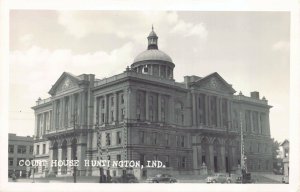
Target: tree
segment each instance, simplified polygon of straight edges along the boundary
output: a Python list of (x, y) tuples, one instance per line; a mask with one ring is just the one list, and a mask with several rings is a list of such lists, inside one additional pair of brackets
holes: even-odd
[(283, 161), (282, 160), (280, 156), (279, 158), (279, 151), (280, 143), (273, 138), (272, 139), (272, 155), (273, 165), (273, 169), (280, 170), (281, 166), (279, 162)]

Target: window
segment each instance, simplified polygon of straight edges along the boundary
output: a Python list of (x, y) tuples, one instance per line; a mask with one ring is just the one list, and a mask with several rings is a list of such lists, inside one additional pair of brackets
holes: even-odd
[(121, 154), (117, 155), (117, 161), (121, 161), (121, 155), (119, 155)]
[(156, 153), (154, 156), (154, 160), (158, 160), (158, 155)]
[(101, 115), (101, 120), (103, 124), (105, 121), (105, 114), (103, 112)]
[(106, 133), (106, 145), (109, 146), (111, 145), (111, 137), (110, 133)]
[(43, 154), (47, 153), (46, 152), (46, 144), (43, 144)]
[(140, 120), (140, 115), (141, 117), (140, 112), (140, 108), (138, 107), (137, 106), (136, 115), (137, 120)]
[(149, 110), (149, 114), (151, 122), (152, 121), (154, 121), (154, 116), (152, 106)]
[(13, 158), (9, 158), (8, 163), (9, 161), (9, 166), (13, 166)]
[(166, 145), (168, 146), (170, 144), (169, 141), (169, 134), (165, 134)]
[(140, 154), (140, 161), (141, 165), (145, 165), (145, 155), (144, 154)]
[(169, 156), (167, 155), (166, 157), (165, 166), (168, 167), (169, 167)]
[(117, 144), (121, 144), (122, 142), (122, 135), (120, 131), (118, 131), (117, 134), (117, 139), (116, 137), (117, 143)]
[(18, 147), (18, 154), (25, 154), (26, 152), (26, 146), (20, 145)]
[(180, 136), (176, 135), (176, 143), (178, 148), (180, 146), (180, 142), (179, 137)]
[(9, 150), (8, 148), (10, 154), (11, 152), (13, 155), (14, 151), (14, 145), (9, 145)]
[(111, 97), (111, 106), (114, 106), (114, 97)]
[(114, 111), (111, 111), (111, 121), (114, 121)]
[(110, 162), (111, 158), (109, 154), (107, 157), (107, 161), (108, 159)]
[(39, 155), (39, 150), (40, 152), (39, 146), (38, 144), (36, 147), (36, 154)]
[(183, 136), (181, 136), (181, 147), (184, 147), (185, 145), (185, 137)]
[(124, 120), (125, 118), (125, 109), (123, 107), (121, 110), (121, 120)]
[(157, 133), (152, 133), (152, 140), (154, 145), (158, 144), (157, 143)]
[(105, 107), (105, 101), (106, 100), (102, 99), (101, 104), (101, 108), (104, 109)]
[(121, 94), (121, 104), (124, 104), (124, 94)]
[(17, 158), (17, 166), (21, 166), (19, 165), (21, 160), (24, 160), (25, 162), (25, 158)]
[(186, 157), (182, 157), (181, 166), (181, 168), (186, 168)]
[(30, 154), (33, 154), (33, 146), (30, 146)]
[(140, 131), (140, 143), (143, 144), (145, 143), (145, 139), (144, 141), (145, 137), (145, 132), (144, 131)]

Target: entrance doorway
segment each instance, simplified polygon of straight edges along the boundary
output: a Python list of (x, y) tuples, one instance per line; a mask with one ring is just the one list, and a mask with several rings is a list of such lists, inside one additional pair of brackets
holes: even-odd
[(227, 156), (226, 158), (226, 171), (228, 174), (229, 170), (229, 161)]

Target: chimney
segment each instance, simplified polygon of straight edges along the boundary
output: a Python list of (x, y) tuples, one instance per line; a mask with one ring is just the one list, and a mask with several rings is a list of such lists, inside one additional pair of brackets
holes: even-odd
[(259, 96), (259, 92), (255, 91), (254, 91), (249, 94), (251, 94), (251, 98), (258, 99), (259, 100), (260, 99)]

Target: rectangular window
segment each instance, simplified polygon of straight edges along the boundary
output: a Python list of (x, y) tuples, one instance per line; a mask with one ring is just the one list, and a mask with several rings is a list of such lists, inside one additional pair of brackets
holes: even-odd
[(114, 111), (111, 111), (111, 120), (113, 123), (114, 119)]
[(180, 136), (176, 135), (176, 144), (178, 148), (180, 146), (180, 142), (179, 137)]
[(22, 145), (20, 145), (16, 148), (18, 149), (18, 154), (25, 154), (26, 152), (26, 146)]
[(169, 146), (170, 142), (169, 144), (169, 134), (165, 134), (166, 145)]
[(125, 109), (123, 107), (121, 110), (121, 120), (124, 120), (125, 118)]
[(19, 165), (21, 160), (24, 160), (25, 162), (25, 158), (17, 158), (17, 166), (21, 166)]
[(166, 156), (165, 165), (167, 167), (169, 167), (169, 156), (168, 155)]
[(66, 97), (65, 100), (65, 108), (64, 121), (65, 119), (64, 125), (67, 126), (68, 126), (69, 122), (68, 116), (69, 114), (69, 97)]
[(33, 154), (33, 146), (30, 146), (30, 154)]
[(140, 114), (140, 109), (141, 108), (137, 107), (136, 112), (136, 116), (137, 120), (140, 120), (141, 115)]
[(121, 104), (124, 104), (124, 94), (121, 94)]
[(121, 155), (119, 155), (121, 154), (117, 155), (117, 161), (121, 161)]
[(8, 148), (9, 152), (9, 153), (13, 154), (14, 152), (14, 145), (9, 145), (9, 150)]
[(101, 108), (104, 109), (105, 107), (105, 101), (106, 100), (102, 99), (101, 104)]
[(109, 146), (111, 145), (111, 137), (110, 133), (106, 133), (106, 145)]
[(105, 121), (105, 114), (103, 112), (101, 115), (101, 120), (103, 124)]
[(47, 153), (46, 152), (46, 144), (43, 144), (43, 154)]
[(183, 136), (181, 136), (181, 147), (184, 147), (185, 145), (185, 137)]
[(145, 132), (144, 131), (140, 131), (140, 144), (144, 144), (145, 142)]
[(154, 145), (158, 144), (157, 143), (157, 133), (152, 133), (152, 140)]
[(121, 144), (122, 142), (122, 135), (120, 131), (118, 131), (117, 134), (117, 139), (116, 137), (117, 143), (117, 144)]
[(141, 165), (145, 165), (145, 155), (144, 154), (140, 154), (140, 161)]
[(114, 106), (114, 97), (111, 97), (111, 106)]
[(36, 147), (36, 155), (39, 155), (39, 150), (40, 152), (39, 146), (38, 144)]
[(110, 162), (111, 158), (109, 154), (107, 157), (107, 161), (108, 159)]
[(182, 157), (181, 166), (181, 168), (186, 168), (186, 157)]
[(9, 166), (13, 166), (13, 158), (9, 158)]

